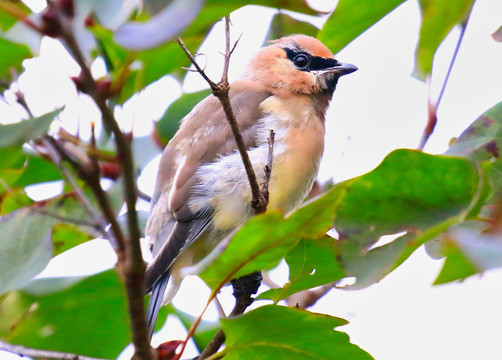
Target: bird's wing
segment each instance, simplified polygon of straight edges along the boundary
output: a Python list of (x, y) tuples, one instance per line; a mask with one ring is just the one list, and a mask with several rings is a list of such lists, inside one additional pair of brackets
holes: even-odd
[[(197, 183), (196, 172), (200, 166), (236, 150), (236, 144), (218, 98), (210, 95), (193, 109), (183, 120), (179, 130), (167, 146), (161, 158), (155, 191), (152, 200), (152, 206), (146, 232), (150, 237), (154, 259), (146, 273), (146, 286), (147, 292), (166, 273), (181, 251), (195, 241), (210, 223), (212, 216), (212, 208), (206, 207), (193, 214), (188, 205), (192, 192), (192, 187)], [(254, 89), (242, 83), (236, 82), (231, 85), (230, 99), (233, 110), (247, 148), (255, 146), (255, 137), (259, 119), (262, 115), (259, 104), (271, 95), (267, 92)]]

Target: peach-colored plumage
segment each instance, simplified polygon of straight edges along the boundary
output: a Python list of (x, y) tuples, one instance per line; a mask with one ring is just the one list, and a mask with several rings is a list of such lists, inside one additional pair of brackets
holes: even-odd
[[(183, 277), (181, 270), (204, 256), (228, 234), (252, 216), (251, 195), (248, 180), (223, 110), (218, 100), (212, 94), (202, 101), (183, 119), (179, 130), (166, 147), (162, 156), (146, 232), (149, 237), (154, 260), (147, 270), (146, 289), (152, 292), (148, 314), (151, 333), (162, 302), (171, 301)], [(300, 205), (311, 188), (316, 176), (324, 147), (324, 128), (325, 114), (339, 77), (357, 70), (355, 66), (338, 62), (328, 48), (315, 38), (299, 34), (282, 38), (263, 48), (251, 60), (243, 77), (230, 85), (230, 101), (259, 183), (263, 181), (268, 154), (268, 138), (270, 130), (275, 131), (274, 160), (269, 188), (270, 196), (268, 210), (292, 211)], [(170, 277), (171, 288), (164, 294)]]

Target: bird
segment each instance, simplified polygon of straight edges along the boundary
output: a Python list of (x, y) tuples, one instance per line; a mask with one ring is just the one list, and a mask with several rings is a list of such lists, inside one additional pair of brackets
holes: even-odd
[[(170, 302), (176, 293), (183, 279), (182, 269), (202, 259), (223, 239), (253, 216), (251, 189), (241, 157), (220, 101), (212, 94), (199, 103), (182, 119), (179, 129), (162, 152), (149, 215), (145, 231), (153, 258), (145, 273), (145, 293), (151, 292), (147, 313), (148, 328), (151, 338), (160, 307)], [(273, 153), (273, 164), (269, 185), (269, 201), (267, 209), (291, 212), (301, 205), (315, 181), (324, 149), (325, 115), (339, 78), (357, 70), (357, 66), (339, 62), (325, 45), (315, 38), (300, 33), (280, 38), (261, 48), (251, 59), (242, 76), (230, 84), (229, 95), (230, 103), (259, 184), (264, 180), (269, 148), (268, 139), (271, 129), (275, 134)]]

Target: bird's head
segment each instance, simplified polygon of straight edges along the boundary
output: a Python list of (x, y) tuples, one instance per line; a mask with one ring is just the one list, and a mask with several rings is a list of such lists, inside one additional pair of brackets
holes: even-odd
[(284, 90), (292, 92), (312, 95), (334, 91), (339, 77), (357, 71), (357, 66), (338, 62), (328, 48), (318, 40), (307, 35), (297, 34), (273, 41), (271, 45), (263, 48), (257, 53), (251, 61), (247, 75), (273, 92)]

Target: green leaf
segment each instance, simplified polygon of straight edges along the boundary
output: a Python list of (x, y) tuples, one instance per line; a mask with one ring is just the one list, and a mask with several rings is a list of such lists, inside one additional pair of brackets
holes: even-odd
[(19, 44), (12, 42), (0, 37), (0, 54), (2, 54), (0, 57), (0, 78), (10, 75), (10, 69), (21, 69), (21, 64), (23, 60), (32, 57), (31, 51), (27, 45)]
[(0, 159), (3, 159), (0, 162), (0, 195), (12, 188), (12, 184), (16, 182), (22, 174), (23, 170), (23, 166), (26, 160), (26, 156), (22, 153), (22, 149), (19, 145), (15, 147), (10, 147), (0, 148)]
[(441, 254), (446, 257), (443, 268), (433, 284), (442, 284), (454, 281), (463, 280), (469, 276), (485, 272), (487, 270), (502, 267), (502, 243), (500, 230), (496, 228), (491, 228), (491, 232), (486, 232), (487, 224), (479, 221), (470, 221), (453, 228), (444, 235), (439, 243)]
[(47, 133), (50, 125), (55, 118), (63, 109), (59, 109), (54, 111), (41, 116), (42, 117), (28, 119), (15, 124), (5, 125), (0, 125), (0, 147), (18, 146), (22, 145), (28, 141), (39, 137)]
[[(200, 353), (206, 347), (220, 328), (219, 322), (214, 322), (205, 320), (201, 320), (192, 338)], [(166, 318), (170, 314), (176, 316), (181, 322), (187, 331), (188, 331), (195, 322), (197, 318), (176, 308), (171, 304), (161, 308), (155, 328), (156, 331), (160, 329), (165, 323)]]
[[(334, 191), (304, 206), (289, 217), (284, 219), (282, 214), (277, 212), (271, 212), (254, 217), (243, 226), (231, 239), (228, 243), (223, 242), (199, 265), (203, 272), (200, 276), (213, 290), (222, 286), (231, 279), (262, 270), (270, 269), (276, 266), (291, 248), (302, 238), (320, 238), (330, 229), (333, 216), (333, 207), (338, 193)], [(205, 262), (210, 262), (209, 266)]]
[(267, 36), (265, 42), (281, 38), (281, 37), (299, 33), (315, 37), (319, 30), (317, 27), (308, 22), (298, 20), (283, 12), (278, 12), (273, 16)]
[(60, 180), (61, 176), (59, 171), (53, 163), (37, 155), (23, 153), (23, 150), (21, 146), (0, 148), (0, 158), (5, 160), (0, 162), (0, 196), (7, 191), (13, 191), (21, 189), (29, 185), (51, 181)]
[[(0, 10), (0, 33), (6, 31), (14, 25), (18, 20), (13, 16), (3, 10)], [(11, 7), (22, 14), (27, 15), (31, 13), (30, 9), (23, 3), (19, 1), (14, 2), (12, 1), (7, 4), (3, 4), (11, 9)]]
[(354, 234), (364, 235), (364, 245), (371, 245), (379, 236), (409, 230), (424, 229), (463, 212), (467, 209), (478, 189), (479, 175), (477, 169), (471, 161), (460, 158), (429, 155), (418, 151), (402, 149), (391, 152), (376, 169), (341, 186), (346, 187), (345, 195), (336, 211), (335, 226), (338, 232), (348, 237)]
[[(480, 176), (478, 170), (470, 160), (460, 158), (430, 155), (411, 150), (396, 150), (387, 156), (376, 169), (360, 177), (337, 185), (334, 189), (344, 189), (342, 197), (338, 199), (338, 205), (335, 209), (335, 218), (334, 225), (340, 235), (340, 240), (336, 243), (339, 247), (341, 262), (348, 276), (356, 276), (357, 282), (350, 288), (361, 288), (370, 285), (384, 276), (400, 264), (419, 246), (463, 219), (477, 202), (483, 187), (480, 183)], [(367, 251), (381, 236), (406, 232), (410, 234), (386, 245)]]
[(345, 286), (345, 289), (358, 289), (363, 288), (378, 282), (400, 265), (425, 241), (433, 236), (427, 237), (421, 241), (417, 241), (416, 234), (410, 233), (399, 237), (391, 242), (382, 246), (377, 247), (366, 252), (362, 252), (358, 249), (353, 253), (354, 249), (348, 248), (345, 251), (343, 264), (346, 271), (357, 278), (357, 283)]
[(8, 192), (4, 195), (0, 195), (0, 215), (5, 215), (9, 213), (22, 207), (32, 205), (33, 202), (24, 191), (23, 189), (17, 189)]
[[(56, 224), (69, 223), (64, 219), (75, 219), (80, 222), (85, 221), (92, 222), (83, 206), (73, 194), (66, 194), (49, 200), (39, 202), (30, 207), (25, 207), (12, 212), (0, 218), (0, 233), (6, 234), (0, 244), (0, 294), (24, 286), (29, 280), (42, 271), (53, 256), (53, 228)], [(68, 249), (73, 245), (79, 245), (79, 241), (74, 238), (78, 235), (74, 232), (73, 237), (67, 239), (61, 246), (60, 239), (56, 235), (56, 254)], [(95, 237), (99, 235), (92, 226), (78, 226), (79, 230)]]
[(23, 289), (9, 294), (0, 304), (0, 335), (4, 341), (32, 348), (75, 353), (100, 358), (116, 358), (130, 340), (130, 336), (126, 300), (123, 287), (114, 270), (110, 270), (84, 279), (78, 278), (51, 278), (35, 280)]
[(275, 303), (287, 297), (296, 292), (316, 287), (339, 280), (346, 275), (338, 262), (335, 252), (334, 239), (327, 236), (318, 240), (302, 240), (293, 248), (288, 253), (285, 259), (289, 267), (290, 274), (288, 283), (282, 288), (276, 289), (272, 289), (261, 294), (257, 299), (272, 299)]
[(66, 224), (55, 224), (52, 229), (53, 256), (58, 255), (74, 247), (92, 239), (93, 237), (83, 232), (77, 227), (72, 225)]
[(159, 121), (155, 123), (155, 137), (158, 143), (165, 146), (178, 130), (180, 121), (192, 110), (195, 105), (211, 94), (209, 89), (191, 93), (186, 93), (182, 95), (168, 107)]
[(222, 327), (226, 335), (226, 347), (223, 351), (227, 360), (255, 359), (268, 360), (286, 359), (305, 360), (338, 360), (367, 360), (372, 358), (368, 353), (351, 343), (347, 334), (332, 329), (347, 324), (345, 320), (327, 315), (313, 313), (298, 309), (272, 305), (267, 305), (235, 318), (221, 319)]
[(340, 0), (333, 14), (331, 15), (318, 35), (318, 38), (334, 53), (338, 52), (349, 43), (382, 18), (404, 2), (404, 0), (385, 0), (381, 1), (363, 0)]
[(470, 276), (478, 273), (478, 270), (455, 245), (451, 244), (446, 247), (445, 253), (447, 257), (439, 274), (435, 280), (433, 285), (437, 285), (444, 284), (450, 282), (459, 280), (463, 280)]
[(453, 155), (467, 157), (473, 160), (480, 161), (490, 160), (494, 158), (499, 158), (502, 145), (502, 101), (488, 110), (474, 121), (454, 142), (446, 152), (447, 155)]
[[(483, 206), (496, 204), (502, 194), (502, 160), (500, 157), (500, 150), (502, 146), (502, 101), (488, 110), (480, 116), (455, 140), (446, 153), (448, 155), (454, 155), (466, 157), (477, 162), (487, 175), (486, 180), (485, 191), (481, 197), (477, 207), (473, 208), (473, 216), (477, 215), (481, 211), (483, 211)], [(492, 216), (489, 213), (484, 216)]]
[(45, 268), (52, 256), (52, 252), (51, 231), (53, 223), (53, 219), (35, 214), (28, 208), (22, 208), (0, 218), (0, 233), (5, 235), (0, 244), (0, 294), (20, 287), (24, 285)]
[(21, 188), (30, 185), (59, 180), (63, 179), (62, 178), (61, 174), (57, 167), (50, 161), (37, 155), (31, 154), (27, 154), (25, 163), (21, 174), (12, 185), (12, 187)]
[(416, 66), (413, 74), (420, 79), (423, 80), (431, 73), (434, 54), (441, 43), (456, 24), (465, 22), (473, 4), (473, 0), (459, 0), (455, 1), (441, 0), (419, 0), (422, 16), (422, 22), (420, 32), (420, 36), (416, 51)]

